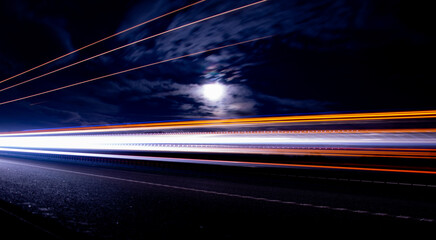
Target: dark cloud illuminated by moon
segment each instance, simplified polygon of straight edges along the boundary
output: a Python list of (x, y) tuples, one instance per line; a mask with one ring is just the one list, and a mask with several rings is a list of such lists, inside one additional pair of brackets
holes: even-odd
[[(193, 118), (219, 118), (278, 114), (399, 109), (427, 109), (435, 106), (430, 84), (435, 74), (428, 58), (435, 54), (434, 39), (430, 25), (428, 7), (403, 1), (345, 1), (329, 0), (313, 1), (291, 0), (274, 0), (160, 36), (27, 84), (1, 93), (0, 101), (41, 91), (153, 62), (267, 35), (275, 35), (271, 38), (174, 61), (0, 107), (0, 130), (5, 130), (99, 124), (154, 121)], [(116, 2), (79, 0), (74, 2), (17, 0), (0, 2), (0, 28), (4, 37), (0, 38), (0, 78), (5, 78), (108, 35), (188, 4), (194, 1), (143, 1), (131, 0)], [(35, 71), (35, 75), (116, 47), (202, 18), (253, 2), (248, 0), (230, 1), (208, 0), (200, 4), (112, 39), (89, 50), (78, 53), (46, 68)], [(204, 95), (204, 85), (221, 84), (225, 90), (219, 98), (211, 99)], [(30, 74), (15, 81), (22, 81), (34, 75)]]

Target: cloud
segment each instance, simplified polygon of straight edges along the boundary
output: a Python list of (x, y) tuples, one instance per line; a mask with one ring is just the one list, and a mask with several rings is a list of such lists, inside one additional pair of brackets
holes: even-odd
[(326, 110), (331, 103), (309, 99), (305, 100), (299, 100), (274, 96), (263, 93), (259, 91), (255, 92), (245, 84), (237, 83), (223, 83), (226, 89), (224, 97), (218, 101), (212, 101), (207, 99), (203, 94), (202, 84), (196, 83), (180, 83), (169, 79), (156, 81), (145, 79), (135, 80), (125, 79), (122, 81), (114, 82), (108, 85), (113, 89), (107, 88), (109, 92), (115, 92), (120, 96), (128, 96), (129, 106), (140, 106), (144, 108), (150, 109), (155, 103), (159, 103), (158, 107), (167, 109), (173, 115), (181, 117), (218, 117), (222, 118), (227, 117), (233, 117), (253, 115), (268, 113), (281, 113), (298, 112), (321, 111)]
[(244, 85), (240, 84), (225, 84), (226, 89), (224, 97), (219, 101), (209, 101), (203, 94), (202, 84), (196, 83), (180, 83), (169, 79), (154, 81), (146, 79), (135, 80), (125, 79), (121, 81), (110, 83), (109, 85), (111, 89), (107, 88), (109, 92), (115, 92), (121, 96), (128, 95), (130, 104), (134, 105), (149, 104), (158, 101), (169, 109), (176, 109), (177, 112), (172, 112), (177, 115), (197, 116), (222, 117), (256, 113), (257, 102), (252, 99), (253, 94), (251, 90)]
[[(265, 2), (251, 7), (193, 25), (158, 37), (149, 41), (154, 43), (149, 45), (141, 44), (127, 51), (125, 57), (126, 61), (137, 62), (147, 58), (152, 54), (163, 59), (174, 57), (209, 49), (213, 47), (269, 35), (288, 36), (281, 40), (290, 47), (296, 49), (328, 50), (365, 48), (369, 46), (378, 45), (395, 38), (406, 36), (398, 26), (398, 20), (392, 11), (381, 10), (373, 1), (355, 1), (337, 0), (303, 1), (275, 0)], [(154, 25), (161, 27), (153, 27), (154, 33), (167, 30), (253, 2), (251, 1), (207, 1), (159, 21)], [(120, 29), (124, 29), (128, 26), (132, 26), (142, 21), (147, 20), (176, 8), (173, 3), (167, 4), (163, 1), (156, 1), (152, 2), (142, 2), (134, 6), (121, 25)], [(124, 40), (133, 41), (151, 35), (148, 27), (140, 31), (134, 31), (119, 38)], [(245, 53), (233, 47), (228, 56), (230, 57)], [(395, 9), (396, 3), (386, 3), (387, 8)], [(184, 2), (180, 2), (176, 6), (183, 6)], [(378, 33), (376, 39), (372, 33)], [(269, 48), (265, 44), (263, 48)]]

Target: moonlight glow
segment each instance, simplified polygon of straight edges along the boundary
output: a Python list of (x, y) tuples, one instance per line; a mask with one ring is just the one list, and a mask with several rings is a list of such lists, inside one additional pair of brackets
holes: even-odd
[(213, 101), (217, 101), (223, 98), (225, 91), (225, 86), (221, 84), (217, 83), (212, 83), (214, 84), (209, 84), (203, 85), (202, 89), (203, 91), (203, 96), (207, 99)]

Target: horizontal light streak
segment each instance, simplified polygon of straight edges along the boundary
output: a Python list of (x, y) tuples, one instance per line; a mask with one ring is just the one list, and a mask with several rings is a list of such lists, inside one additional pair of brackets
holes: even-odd
[[(109, 153), (124, 153), (115, 156), (128, 159), (145, 160), (148, 152), (171, 153), (234, 154), (256, 155), (259, 160), (265, 155), (359, 157), (380, 159), (380, 162), (373, 160), (353, 166), (352, 160), (339, 163), (329, 163), (329, 159), (317, 159), (323, 163), (317, 164), (303, 164), (267, 162), (255, 163), (248, 160), (239, 161), (213, 160), (200, 159), (160, 158), (155, 161), (184, 161), (195, 163), (247, 166), (296, 167), (402, 172), (419, 173), (430, 173), (434, 169), (433, 164), (430, 160), (436, 159), (436, 128), (381, 129), (293, 130), (281, 130), (274, 124), (275, 130), (269, 131), (205, 131), (212, 126), (229, 127), (233, 128), (251, 126), (261, 129), (277, 122), (289, 123), (318, 121), (318, 123), (329, 122), (340, 124), (344, 121), (350, 121), (366, 119), (365, 124), (377, 123), (380, 119), (427, 118), (435, 118), (436, 111), (417, 111), (361, 113), (327, 114), (295, 116), (264, 117), (229, 119), (165, 122), (70, 128), (6, 133), (0, 134), (0, 151), (43, 151), (72, 154), (76, 156), (95, 156), (91, 154), (101, 154), (106, 157), (113, 156)], [(391, 161), (385, 161), (380, 158), (404, 159), (410, 166), (403, 166), (397, 165)], [(376, 163), (389, 162), (388, 166), (380, 166)], [(179, 129), (177, 133), (170, 133), (171, 129)], [(186, 132), (182, 128), (193, 128)]]
[[(319, 123), (326, 122), (339, 124), (343, 122), (354, 121), (370, 121), (391, 120), (414, 119), (436, 119), (436, 110), (427, 110), (425, 111), (408, 111), (386, 112), (362, 113), (350, 113), (328, 114), (307, 115), (287, 116), (258, 117), (226, 119), (206, 120), (177, 121), (171, 122), (159, 122), (132, 124), (127, 124), (104, 126), (80, 127), (52, 129), (46, 130), (39, 130), (5, 133), (0, 133), (0, 135), (21, 135), (44, 134), (69, 134), (80, 133), (130, 131), (148, 130), (171, 129), (196, 128), (212, 127), (241, 126), (261, 126), (270, 124), (305, 123), (310, 123), (315, 122)], [(434, 132), (436, 128), (428, 128), (424, 129), (406, 129), (404, 130), (396, 129), (392, 131), (425, 131)], [(385, 129), (379, 130), (367, 130), (370, 131), (387, 132), (393, 130)], [(365, 130), (347, 130), (350, 131), (367, 131)], [(346, 130), (336, 130), (339, 131), (348, 131)]]
[(128, 151), (153, 151), (208, 152), (215, 153), (219, 152), (236, 153), (270, 154), (289, 155), (307, 155), (366, 156), (436, 158), (436, 133), (433, 129), (420, 132), (408, 132), (403, 128), (396, 132), (392, 129), (385, 132), (379, 130), (359, 132), (350, 131), (346, 132), (337, 131), (325, 132), (321, 131), (299, 132), (285, 131), (278, 133), (274, 131), (259, 131), (255, 133), (251, 132), (231, 131), (216, 134), (209, 132), (204, 133), (176, 134), (137, 134), (81, 135), (13, 136), (7, 135), (0, 138), (0, 147), (42, 149), (101, 150)]
[(165, 133), (151, 134), (143, 133), (131, 134), (127, 133), (123, 134), (67, 135), (53, 135), (31, 136), (8, 134), (3, 135), (0, 139), (0, 144), (20, 144), (27, 143), (56, 146), (60, 144), (78, 144), (83, 143), (90, 144), (94, 143), (103, 144), (121, 143), (125, 144), (134, 143), (149, 144), (153, 143), (196, 144), (279, 144), (313, 143), (316, 144), (323, 143), (340, 144), (345, 143), (372, 144), (387, 143), (398, 144), (402, 143), (413, 144), (435, 144), (436, 133), (435, 129), (427, 129), (424, 131), (417, 131), (407, 132), (404, 128), (397, 131), (391, 129), (390, 131), (370, 130), (365, 130), (361, 132), (359, 130), (341, 131), (332, 131), (328, 132), (320, 131), (283, 131), (279, 132), (271, 131), (245, 131), (209, 132), (175, 133), (177, 134)]
[(406, 173), (429, 174), (436, 174), (436, 171), (430, 170), (401, 169), (389, 168), (365, 167), (336, 166), (315, 164), (304, 164), (282, 163), (258, 162), (223, 160), (196, 159), (188, 158), (157, 157), (128, 155), (108, 154), (94, 153), (78, 152), (56, 151), (25, 149), (17, 149), (1, 148), (0, 146), (0, 151), (17, 152), (26, 153), (59, 155), (72, 156), (78, 156), (100, 158), (108, 158), (126, 160), (126, 159), (131, 160), (152, 161), (167, 162), (192, 163), (199, 164), (220, 165), (233, 166), (246, 166), (279, 167), (302, 168), (334, 169), (337, 170), (350, 170), (367, 171), (386, 172)]

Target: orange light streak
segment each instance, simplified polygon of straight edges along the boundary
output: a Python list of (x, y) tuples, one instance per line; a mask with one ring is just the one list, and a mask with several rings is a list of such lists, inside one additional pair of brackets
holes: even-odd
[(433, 150), (427, 151), (428, 149), (417, 149), (385, 148), (365, 148), (323, 149), (318, 149), (310, 148), (306, 149), (302, 148), (273, 148), (239, 147), (205, 146), (183, 146), (177, 147), (167, 146), (154, 146), (135, 149), (138, 150), (147, 151), (151, 150), (173, 152), (193, 152), (216, 153), (248, 154), (284, 155), (317, 156), (327, 156), (350, 157), (372, 157), (393, 158), (436, 159), (436, 152)]
[[(115, 131), (138, 130), (173, 128), (184, 128), (207, 127), (217, 126), (238, 125), (256, 125), (280, 123), (295, 123), (318, 122), (336, 122), (347, 121), (370, 120), (405, 119), (404, 118), (414, 119), (427, 118), (436, 118), (436, 110), (428, 110), (426, 111), (409, 111), (387, 112), (365, 113), (353, 113), (331, 114), (308, 115), (292, 116), (255, 117), (249, 118), (224, 119), (210, 120), (194, 120), (188, 121), (166, 122), (132, 124), (104, 126), (84, 127), (61, 129), (46, 130), (46, 132), (57, 132), (62, 131), (69, 132), (74, 131), (97, 130), (111, 130)], [(433, 128), (419, 130), (422, 131), (435, 132)], [(373, 130), (376, 131), (408, 131), (406, 130)], [(96, 79), (87, 80), (88, 82), (109, 76), (107, 75)], [(81, 82), (74, 84), (76, 85), (83, 84)], [(31, 95), (22, 99), (32, 97)], [(353, 130), (356, 131), (366, 131), (364, 130)], [(163, 61), (172, 61), (170, 59)], [(40, 93), (37, 95), (41, 95), (45, 93)], [(21, 99), (8, 101), (17, 101)], [(214, 49), (206, 50), (207, 51), (211, 51)], [(55, 89), (49, 91), (57, 91)], [(138, 67), (138, 68), (145, 67), (145, 66)], [(419, 131), (415, 129), (412, 131)], [(62, 87), (67, 88), (68, 86)], [(177, 58), (182, 58), (182, 56)], [(116, 73), (111, 75), (116, 75)], [(6, 104), (7, 102), (1, 104)]]
[(355, 113), (333, 114), (310, 115), (294, 116), (263, 117), (229, 119), (207, 120), (182, 121), (176, 122), (164, 122), (154, 123), (134, 124), (130, 124), (118, 126), (102, 126), (92, 127), (95, 129), (107, 129), (119, 127), (124, 129), (138, 127), (193, 127), (216, 126), (243, 124), (251, 124), (255, 125), (260, 124), (281, 123), (312, 122), (326, 122), (345, 121), (368, 120), (377, 120), (402, 119), (436, 118), (436, 110), (430, 110), (426, 111), (412, 111), (390, 112), (368, 113)]
[[(109, 39), (139, 27), (167, 16), (183, 10), (198, 4), (207, 0), (201, 0), (185, 6), (169, 12), (154, 18), (138, 24), (116, 33), (89, 44), (70, 52), (51, 60), (32, 68), (15, 75), (1, 81), (0, 80), (0, 84), (7, 81), (15, 78), (29, 72), (37, 69), (44, 66), (61, 59), (75, 53), (85, 49), (92, 46)], [(4, 90), (0, 90), (1, 92), (2, 91), (7, 89), (2, 89)]]
[(18, 98), (0, 103), (2, 105), (22, 100), (34, 97), (53, 92), (61, 90), (86, 83), (117, 75), (125, 73), (144, 68), (176, 60), (192, 56), (225, 48), (235, 46), (268, 38), (273, 36), (265, 36), (267, 37), (262, 37), (244, 41), (236, 43), (210, 49), (189, 54), (168, 59), (140, 66), (117, 72), (98, 77), (83, 81), (68, 85), (50, 90), (30, 95), (24, 97)]
[[(410, 111), (388, 112), (366, 113), (353, 113), (331, 114), (305, 115), (295, 116), (261, 117), (227, 119), (209, 120), (199, 120), (168, 122), (147, 123), (131, 124), (125, 124), (104, 126), (63, 128), (46, 130), (38, 130), (10, 133), (3, 134), (23, 134), (46, 133), (69, 133), (88, 132), (111, 131), (144, 130), (163, 129), (186, 128), (193, 128), (234, 125), (258, 125), (276, 123), (295, 123), (335, 121), (339, 122), (344, 121), (357, 121), (363, 118), (368, 120), (402, 119), (406, 116), (411, 119), (417, 118), (436, 118), (436, 110), (429, 110), (425, 111)], [(391, 133), (396, 132), (401, 133), (412, 132), (436, 132), (436, 128), (424, 128), (420, 129), (379, 129), (347, 130), (340, 130), (286, 131), (277, 131), (286, 134), (294, 134), (309, 133), (314, 134), (318, 132), (322, 133)], [(70, 87), (70, 84), (59, 89), (55, 89), (2, 103), (0, 105), (20, 100)], [(86, 80), (93, 81), (110, 76), (107, 75), (94, 79)], [(259, 133), (259, 131), (248, 131), (254, 134)], [(78, 82), (73, 85), (83, 84), (85, 82)], [(114, 72), (111, 76), (118, 74)], [(195, 53), (191, 55), (200, 54), (201, 53)], [(162, 61), (172, 61), (170, 59)], [(146, 65), (137, 68), (146, 67)]]
[(73, 63), (46, 73), (27, 80), (10, 86), (2, 89), (0, 89), (0, 92), (10, 89), (46, 76), (82, 63), (96, 58), (110, 53), (127, 47), (147, 40), (152, 39), (165, 34), (196, 24), (221, 16), (240, 10), (241, 10), (264, 2), (268, 0), (263, 0), (249, 4), (236, 8), (217, 14), (208, 17), (177, 27), (167, 30), (157, 34), (152, 35), (130, 43), (121, 46), (104, 52), (82, 60)]
[[(237, 161), (228, 160), (217, 160), (195, 159), (189, 159), (193, 161), (206, 162), (215, 162), (228, 163), (249, 164), (253, 165), (276, 166), (293, 167), (316, 168), (330, 169), (351, 170), (376, 171), (381, 172), (386, 172), (409, 173), (432, 174), (436, 174), (436, 171), (427, 170), (405, 169), (383, 168), (373, 167), (367, 166), (369, 167), (362, 167), (340, 166), (327, 165), (311, 164), (304, 164), (284, 163), (262, 162)], [(347, 154), (343, 156), (348, 156)]]
[[(304, 164), (284, 163), (262, 162), (241, 161), (227, 160), (222, 160), (200, 159), (194, 159), (190, 158), (186, 159), (193, 162), (202, 163), (221, 163), (226, 164), (231, 163), (243, 165), (247, 165), (279, 167), (288, 167), (311, 168), (331, 169), (340, 170), (352, 170), (365, 171), (386, 172), (405, 173), (428, 174), (436, 174), (436, 170), (429, 170), (407, 169), (384, 168), (376, 167), (370, 167), (372, 166), (364, 167), (340, 166), (327, 165), (313, 164)], [(171, 159), (175, 162), (177, 162), (178, 158), (166, 157), (167, 159)], [(135, 157), (132, 155), (126, 155), (129, 156)]]
[[(182, 158), (166, 157), (164, 158), (171, 161), (169, 162), (175, 162), (188, 161), (194, 163), (205, 163), (226, 164), (224, 165), (232, 164), (245, 166), (249, 165), (254, 166), (284, 167), (299, 168), (313, 168), (324, 169), (347, 170), (369, 171), (382, 172), (408, 173), (421, 174), (436, 174), (435, 170), (407, 169), (390, 168), (386, 167), (387, 168), (374, 167), (369, 165), (366, 167), (340, 166), (327, 165), (313, 164), (304, 164), (284, 163), (262, 162), (241, 161), (229, 160), (196, 159), (194, 158)], [(130, 155), (102, 154), (88, 153), (79, 153), (75, 152), (73, 153), (52, 151), (50, 153), (62, 153), (68, 155), (72, 155), (77, 156), (80, 154), (87, 156), (94, 156), (126, 159), (133, 159), (138, 158), (138, 160), (144, 159), (140, 156)], [(27, 152), (41, 152), (46, 153), (51, 151), (27, 150), (25, 149), (7, 149), (10, 150), (20, 152), (20, 151)], [(146, 157), (155, 159), (158, 157)]]
[(281, 166), (292, 167), (314, 168), (330, 169), (349, 170), (371, 171), (382, 172), (386, 172), (407, 173), (429, 174), (436, 174), (436, 171), (425, 170), (393, 169), (384, 168), (362, 167), (352, 167), (338, 166), (320, 165), (298, 164), (275, 163), (259, 162), (249, 162), (250, 164), (259, 165)]

